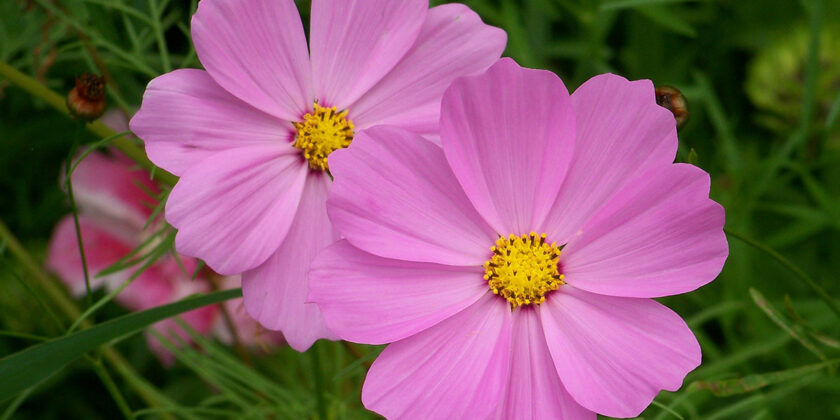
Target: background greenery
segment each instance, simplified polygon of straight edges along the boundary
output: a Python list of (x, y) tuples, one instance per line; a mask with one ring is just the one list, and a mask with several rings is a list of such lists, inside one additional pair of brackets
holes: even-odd
[[(466, 0), (489, 23), (504, 28), (510, 37), (506, 54), (525, 66), (547, 68), (559, 73), (571, 90), (596, 73), (614, 72), (632, 79), (645, 78), (679, 88), (689, 101), (690, 121), (680, 132), (679, 159), (695, 162), (713, 175), (712, 197), (726, 206), (731, 255), (719, 279), (696, 292), (663, 300), (687, 319), (701, 342), (705, 363), (689, 375), (679, 393), (663, 392), (643, 415), (647, 418), (758, 418), (771, 419), (840, 417), (840, 381), (835, 372), (840, 354), (840, 313), (835, 313), (840, 269), (840, 129), (837, 122), (840, 111), (840, 10), (835, 0), (693, 1), (667, 0)], [(173, 369), (163, 369), (149, 352), (141, 335), (134, 334), (95, 350), (52, 373), (48, 379), (9, 398), (0, 398), (0, 418), (108, 418), (124, 416), (176, 418), (237, 417), (305, 418), (370, 418), (358, 400), (365, 369), (379, 349), (321, 341), (306, 355), (283, 348), (267, 356), (242, 359), (223, 346), (202, 340), (198, 349), (176, 350), (179, 361)], [(189, 39), (189, 19), (196, 2), (156, 0), (0, 0), (0, 60), (63, 95), (83, 70), (108, 75), (108, 103), (130, 114), (138, 106), (146, 83), (157, 75), (178, 67), (200, 67)], [(16, 353), (49, 337), (60, 337), (85, 304), (69, 300), (53, 279), (36, 273), (53, 226), (70, 208), (56, 180), (78, 132), (76, 123), (0, 74), (0, 217), (34, 260), (23, 260), (6, 233), (0, 241), (0, 357)], [(100, 323), (126, 313), (114, 304), (105, 304), (94, 316)], [(87, 131), (78, 135), (83, 144), (100, 141), (104, 133)], [(0, 380), (11, 387), (20, 379), (0, 374)], [(309, 4), (298, 2), (306, 23)]]

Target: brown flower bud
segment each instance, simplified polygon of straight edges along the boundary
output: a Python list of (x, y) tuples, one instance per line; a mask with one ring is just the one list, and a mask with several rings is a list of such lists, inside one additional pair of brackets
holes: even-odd
[(92, 121), (100, 117), (103, 113), (105, 109), (105, 78), (87, 73), (75, 79), (75, 87), (69, 93), (67, 97), (67, 105), (70, 112), (75, 118), (87, 121)]
[(668, 86), (660, 86), (655, 89), (655, 95), (657, 104), (671, 111), (675, 118), (676, 122), (677, 128), (682, 128), (689, 118), (688, 106), (686, 100), (680, 91), (675, 88)]

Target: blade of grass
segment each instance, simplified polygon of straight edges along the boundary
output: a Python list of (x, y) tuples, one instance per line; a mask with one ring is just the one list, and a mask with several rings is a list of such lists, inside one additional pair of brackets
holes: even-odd
[(40, 382), (50, 375), (86, 353), (114, 340), (127, 336), (161, 320), (198, 308), (241, 296), (241, 289), (222, 291), (185, 299), (178, 302), (123, 316), (97, 325), (82, 331), (31, 347), (0, 360), (0, 377), (5, 378), (0, 383), (0, 401), (6, 400), (27, 388)]
[(820, 360), (826, 360), (825, 354), (820, 350), (805, 336), (798, 331), (791, 322), (790, 322), (771, 304), (766, 299), (757, 289), (750, 288), (749, 292), (756, 305), (778, 326), (796, 340), (804, 347), (816, 355)]
[(835, 315), (840, 319), (840, 305), (814, 280), (810, 276), (789, 260), (774, 250), (754, 240), (734, 232), (726, 228), (723, 228), (726, 234), (740, 240), (745, 243), (769, 255), (791, 271), (802, 281), (816, 292), (820, 299), (822, 299)]

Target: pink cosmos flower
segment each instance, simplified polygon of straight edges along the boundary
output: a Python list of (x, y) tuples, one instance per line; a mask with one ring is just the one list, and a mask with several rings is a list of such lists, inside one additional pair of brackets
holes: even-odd
[(240, 273), (247, 312), (269, 329), (282, 330), (291, 347), (303, 351), (319, 338), (332, 338), (316, 305), (305, 304), (308, 266), (318, 251), (339, 238), (326, 216), (326, 198), (331, 181), (326, 158), (332, 151), (349, 146), (356, 131), (378, 124), (392, 124), (437, 141), (440, 97), (454, 78), (483, 71), (499, 58), (507, 40), (504, 31), (485, 25), (475, 13), (461, 4), (449, 4), (429, 9), (427, 0), (312, 0), (309, 47), (293, 0), (202, 0), (192, 22), (192, 35), (198, 56), (206, 70), (182, 69), (160, 76), (148, 85), (140, 111), (131, 121), (131, 129), (145, 141), (148, 156), (156, 164), (181, 177), (166, 205), (166, 219), (179, 230), (175, 244), (180, 253), (203, 259), (214, 270), (225, 275)]
[[(110, 266), (142, 244), (161, 224), (156, 222), (148, 229), (143, 229), (156, 204), (155, 196), (159, 191), (145, 171), (133, 169), (134, 163), (124, 156), (114, 152), (111, 156), (92, 152), (78, 166), (72, 176), (83, 241), (92, 289), (104, 288), (108, 291), (115, 290), (128, 279), (136, 267), (101, 277), (95, 275)], [(182, 256), (180, 265), (172, 255), (166, 255), (146, 269), (134, 281), (115, 297), (116, 302), (131, 310), (138, 311), (173, 302), (189, 295), (211, 291), (210, 284), (206, 277), (213, 274), (205, 272), (192, 281), (192, 274), (196, 268), (196, 260)], [(82, 296), (86, 293), (84, 275), (72, 216), (68, 215), (59, 222), (50, 241), (46, 264), (67, 286), (73, 295)], [(206, 334), (215, 333), (224, 341), (230, 342), (232, 336), (216, 306), (209, 306), (181, 315), (185, 322), (198, 332)], [(255, 344), (258, 333), (255, 322), (241, 315), (242, 299), (226, 301), (241, 341), (245, 344)], [(186, 332), (182, 331), (175, 321), (170, 319), (154, 325), (154, 329), (165, 335), (174, 329), (184, 341), (190, 341)], [(146, 335), (149, 346), (167, 366), (175, 359), (150, 335)], [(222, 288), (235, 288), (238, 283), (238, 278), (223, 279)], [(268, 343), (279, 343), (279, 333), (264, 337)], [(112, 115), (104, 120), (117, 118)]]
[(396, 127), (374, 127), (359, 134), (351, 148), (334, 153), (328, 160), (336, 179), (328, 204), (329, 217), (345, 239), (326, 248), (312, 265), (309, 300), (320, 306), (327, 326), (345, 340), (373, 344), (391, 343), (371, 366), (361, 395), (365, 406), (389, 418), (499, 418), (594, 419), (597, 413), (621, 418), (638, 415), (662, 389), (678, 390), (685, 375), (701, 363), (701, 349), (689, 328), (678, 315), (651, 298), (688, 292), (715, 279), (728, 255), (722, 206), (709, 199), (709, 175), (690, 164), (672, 164), (678, 143), (672, 114), (656, 105), (650, 81), (632, 81), (608, 74), (591, 78), (570, 96), (561, 80), (551, 72), (521, 68), (510, 59), (503, 59), (482, 75), (457, 79), (443, 97), (441, 116), (442, 149)]

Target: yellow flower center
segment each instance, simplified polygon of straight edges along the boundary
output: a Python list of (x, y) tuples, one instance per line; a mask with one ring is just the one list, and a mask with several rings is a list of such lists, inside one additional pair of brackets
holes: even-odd
[(347, 117), (348, 110), (338, 112), (335, 106), (328, 108), (322, 107), (315, 103), (312, 112), (305, 114), (302, 122), (293, 122), (297, 131), (294, 146), (302, 151), (303, 156), (308, 160), (310, 169), (325, 171), (329, 169), (327, 163), (329, 154), (338, 149), (348, 147), (354, 137), (354, 125)]
[(513, 308), (530, 304), (539, 304), (545, 301), (545, 294), (558, 289), (560, 285), (565, 284), (563, 275), (559, 273), (558, 263), (561, 250), (555, 243), (547, 244), (545, 234), (538, 235), (532, 231), (529, 235), (501, 237), (496, 241), (496, 245), (491, 247), (492, 257), (484, 264), (485, 272), (484, 276), (494, 294), (501, 296), (508, 300)]

